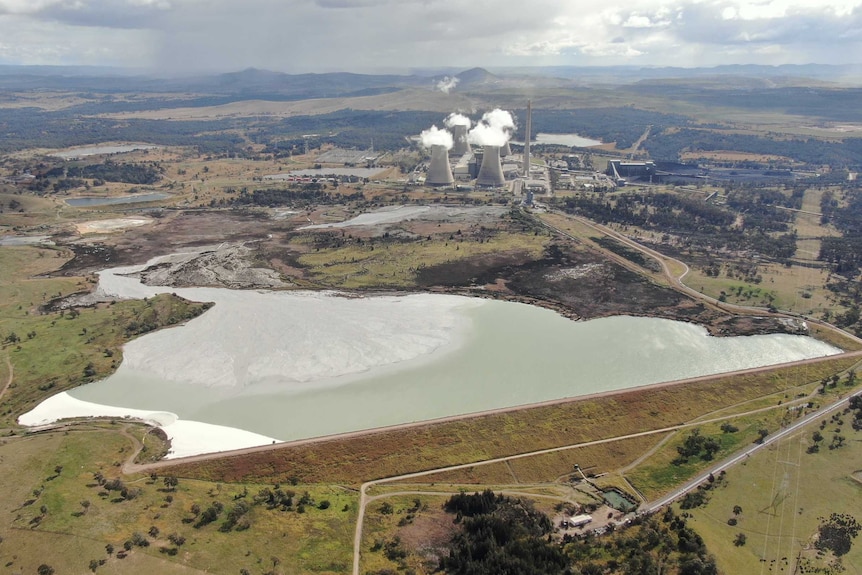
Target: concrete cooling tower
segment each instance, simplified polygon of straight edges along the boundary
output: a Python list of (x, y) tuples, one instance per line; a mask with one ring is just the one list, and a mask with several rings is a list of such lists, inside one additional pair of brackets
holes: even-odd
[(502, 148), (501, 146), (500, 152), (500, 156), (502, 157), (506, 157), (512, 154), (510, 146), (508, 140)]
[(500, 146), (484, 146), (484, 153), (482, 163), (477, 178), (476, 185), (486, 187), (498, 187), (503, 186), (505, 182), (500, 159)]
[(467, 125), (455, 125), (451, 128), (453, 135), (454, 145), (451, 151), (452, 154), (460, 157), (471, 151), (469, 144), (467, 141)]
[(425, 184), (429, 186), (450, 186), (455, 182), (449, 161), (447, 148), (443, 145), (433, 145), (431, 148), (431, 158), (427, 172)]

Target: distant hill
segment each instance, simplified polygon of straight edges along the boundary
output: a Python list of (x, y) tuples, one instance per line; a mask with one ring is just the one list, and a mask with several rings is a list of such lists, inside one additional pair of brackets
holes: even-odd
[(668, 67), (640, 67), (636, 66), (586, 67), (564, 66), (504, 68), (493, 70), (495, 74), (506, 76), (514, 74), (523, 74), (537, 76), (550, 76), (575, 80), (585, 84), (626, 84), (654, 79), (690, 79), (707, 77), (724, 77), (728, 76), (754, 78), (784, 78), (786, 86), (791, 78), (797, 85), (806, 83), (798, 81), (806, 79), (826, 81), (857, 85), (862, 83), (862, 65), (830, 65), (808, 64), (771, 66), (763, 65), (726, 65), (714, 67), (694, 68)]
[(459, 87), (467, 87), (486, 86), (500, 83), (500, 78), (484, 69), (485, 68), (476, 67), (457, 74), (456, 76), (459, 80)]
[[(436, 82), (451, 74), (412, 73), (407, 75), (387, 74), (320, 73), (294, 74), (251, 68), (235, 72), (175, 78), (165, 78), (117, 68), (40, 66), (0, 66), (0, 90), (17, 91), (42, 90), (72, 91), (98, 94), (121, 93), (190, 93), (222, 98), (222, 103), (244, 99), (295, 100), (384, 94), (406, 88), (433, 89)], [(536, 90), (596, 85), (627, 85), (700, 88), (708, 89), (725, 87), (728, 82), (739, 89), (764, 89), (795, 86), (817, 86), (827, 82), (862, 85), (862, 66), (842, 66), (818, 65), (784, 66), (732, 65), (709, 68), (579, 67), (549, 67), (488, 69), (476, 67), (453, 74), (459, 81), (454, 91), (495, 91), (532, 88)]]

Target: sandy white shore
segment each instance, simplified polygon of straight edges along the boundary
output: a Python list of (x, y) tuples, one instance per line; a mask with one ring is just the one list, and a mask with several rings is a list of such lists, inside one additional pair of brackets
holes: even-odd
[(280, 442), (269, 437), (239, 429), (193, 421), (180, 420), (175, 413), (142, 410), (102, 405), (76, 399), (64, 392), (43, 401), (35, 408), (19, 417), (18, 422), (22, 425), (33, 427), (48, 425), (63, 419), (89, 417), (106, 417), (139, 419), (151, 425), (161, 428), (171, 440), (171, 449), (165, 459), (185, 457), (198, 454), (234, 450)]

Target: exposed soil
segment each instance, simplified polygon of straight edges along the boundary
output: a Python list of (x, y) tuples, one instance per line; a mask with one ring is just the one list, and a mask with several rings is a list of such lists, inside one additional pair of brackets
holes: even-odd
[[(342, 231), (323, 230), (293, 231), (309, 222), (304, 213), (275, 217), (266, 210), (252, 211), (203, 210), (160, 213), (150, 226), (128, 229), (123, 233), (90, 238), (68, 235), (57, 240), (74, 250), (76, 257), (60, 269), (60, 275), (82, 275), (110, 267), (143, 263), (153, 257), (194, 249), (200, 254), (178, 259), (140, 273), (145, 284), (181, 287), (216, 286), (240, 289), (327, 288), (331, 286), (311, 284), (297, 258), (304, 250), (326, 248), (329, 236), (343, 242)], [(576, 320), (618, 315), (652, 316), (703, 324), (715, 335), (745, 335), (765, 333), (806, 333), (801, 324), (778, 319), (733, 316), (712, 309), (674, 290), (657, 284), (598, 254), (571, 243), (561, 242), (550, 245), (542, 258), (536, 259), (526, 250), (516, 250), (424, 267), (416, 271), (416, 289), (511, 300), (547, 307)], [(455, 222), (439, 221), (439, 214), (385, 225), (392, 241), (401, 233), (408, 237), (444, 236), (464, 230), (465, 237), (487, 236), (502, 225), (500, 209), (457, 212)], [(348, 229), (353, 237), (372, 237), (380, 231), (368, 226)], [(296, 243), (298, 234), (313, 236), (314, 242)]]
[(441, 559), (448, 554), (448, 543), (456, 529), (452, 516), (442, 511), (427, 512), (423, 511), (408, 525), (399, 528), (398, 535), (405, 546), (414, 554), (420, 557), (424, 564), (431, 568), (429, 571), (438, 566)]
[(280, 278), (278, 272), (271, 269), (253, 266), (252, 250), (248, 245), (223, 243), (217, 246), (186, 256), (176, 257), (140, 272), (132, 275), (140, 278), (145, 285), (180, 287), (213, 286), (240, 289), (248, 288), (261, 289), (275, 289), (289, 286)]

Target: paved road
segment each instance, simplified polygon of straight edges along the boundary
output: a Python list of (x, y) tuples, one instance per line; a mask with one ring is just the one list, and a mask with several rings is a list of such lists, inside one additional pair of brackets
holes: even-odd
[[(366, 508), (369, 502), (377, 498), (368, 496), (367, 492), (369, 488), (382, 484), (427, 476), (443, 472), (454, 471), (505, 462), (557, 452), (570, 450), (652, 435), (662, 434), (728, 420), (770, 410), (786, 408), (788, 403), (707, 419), (699, 419), (695, 421), (653, 430), (558, 447), (545, 449), (480, 461), (432, 469), (369, 481), (361, 485), (359, 507), (354, 537), (353, 575), (360, 575), (360, 566), (361, 546)], [(640, 509), (651, 512), (685, 494), (707, 479), (710, 473), (717, 473), (737, 463), (754, 452), (782, 438), (810, 422), (846, 404), (850, 398), (844, 398), (807, 416), (789, 427), (767, 438), (763, 444), (754, 444), (738, 455), (718, 464), (659, 501), (647, 504)], [(855, 352), (853, 356), (861, 356), (862, 352)]]
[[(767, 308), (751, 306), (743, 306), (720, 301), (704, 294), (686, 285), (683, 280), (690, 271), (689, 266), (680, 260), (667, 256), (640, 243), (606, 226), (591, 221), (585, 218), (568, 214), (557, 214), (573, 220), (615, 240), (652, 258), (660, 264), (663, 274), (674, 288), (696, 299), (729, 313), (769, 315), (780, 317), (785, 317), (805, 320), (836, 332), (843, 336), (862, 344), (862, 339), (833, 325), (818, 319), (791, 312), (774, 312)], [(580, 241), (579, 239), (549, 223), (539, 219), (542, 224), (555, 233), (574, 241)], [(641, 267), (615, 254), (603, 250), (610, 257), (627, 267)], [(677, 276), (669, 269), (668, 262), (673, 262), (684, 270), (682, 274)]]
[(761, 444), (754, 444), (733, 456), (713, 466), (668, 495), (656, 501), (649, 503), (640, 509), (644, 512), (651, 513), (683, 496), (707, 480), (711, 474), (717, 474), (739, 463), (758, 451), (795, 433), (807, 425), (831, 413), (848, 405), (851, 397), (862, 395), (862, 390), (809, 414), (788, 427), (768, 436)]

